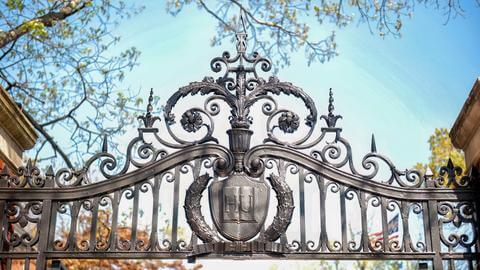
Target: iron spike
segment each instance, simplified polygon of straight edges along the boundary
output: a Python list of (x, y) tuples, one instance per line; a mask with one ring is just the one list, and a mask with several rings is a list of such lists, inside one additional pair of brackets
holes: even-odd
[(108, 147), (107, 134), (104, 134), (102, 146), (102, 151), (103, 153), (107, 153), (108, 151)]
[(453, 162), (449, 156), (449, 158), (447, 164), (447, 168), (454, 168), (454, 166)]
[(425, 177), (426, 177), (430, 178), (434, 176), (434, 174), (428, 165), (427, 168), (425, 172)]
[(375, 137), (373, 133), (372, 132), (371, 143), (371, 153), (376, 153), (377, 151), (376, 143), (375, 141)]
[(29, 158), (26, 165), (26, 171), (29, 172), (31, 171), (32, 167), (33, 167), (31, 158)]
[(47, 168), (45, 175), (48, 177), (52, 177), (54, 176), (54, 172), (52, 167), (50, 164)]

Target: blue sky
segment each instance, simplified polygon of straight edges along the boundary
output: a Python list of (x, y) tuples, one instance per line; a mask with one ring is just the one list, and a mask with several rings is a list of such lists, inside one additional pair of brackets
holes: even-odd
[[(334, 89), (336, 111), (344, 116), (339, 125), (345, 129), (343, 135), (350, 141), (355, 152), (359, 155), (368, 152), (371, 133), (375, 134), (379, 151), (388, 156), (401, 168), (410, 167), (419, 161), (425, 162), (429, 155), (427, 139), (436, 127), (451, 128), (475, 80), (480, 74), (480, 55), (478, 48), (480, 41), (480, 8), (465, 2), (465, 17), (452, 18), (447, 25), (441, 11), (433, 11), (418, 5), (412, 18), (404, 20), (404, 27), (401, 38), (388, 37), (384, 39), (370, 33), (366, 25), (353, 24), (337, 32), (337, 41), (339, 48), (339, 56), (324, 64), (314, 63), (308, 67), (302, 51), (292, 55), (292, 65), (281, 70), (278, 75), (281, 80), (293, 82), (312, 96), (320, 112), (326, 112), (329, 87)], [(144, 12), (119, 26), (116, 31), (122, 38), (118, 49), (136, 46), (141, 52), (140, 65), (127, 75), (124, 84), (135, 89), (140, 89), (146, 95), (152, 86), (163, 104), (174, 91), (191, 81), (199, 81), (206, 75), (213, 76), (209, 64), (212, 58), (218, 56), (225, 50), (234, 51), (234, 46), (225, 42), (219, 47), (210, 47), (210, 41), (214, 32), (215, 20), (192, 5), (175, 17), (167, 13), (163, 2), (148, 1)], [(322, 36), (322, 27), (312, 27), (312, 35)]]

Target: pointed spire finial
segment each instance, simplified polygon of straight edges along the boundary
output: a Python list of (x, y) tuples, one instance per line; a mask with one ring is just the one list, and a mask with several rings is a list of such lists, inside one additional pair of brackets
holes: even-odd
[(153, 88), (151, 88), (149, 95), (147, 109), (147, 115), (151, 115), (151, 113), (153, 110), (152, 101), (153, 103)]
[(53, 168), (50, 164), (47, 168), (45, 175), (48, 176), (54, 176), (54, 173)]
[(425, 172), (425, 177), (428, 177), (429, 178), (434, 176), (434, 174), (428, 165), (427, 168)]
[(371, 153), (376, 153), (377, 151), (376, 143), (375, 141), (375, 137), (373, 133), (372, 132), (371, 143)]
[(105, 132), (103, 139), (102, 147), (102, 151), (103, 153), (107, 153), (108, 151), (108, 146), (107, 135)]
[(333, 116), (334, 105), (333, 104), (334, 101), (332, 89), (331, 87), (329, 90), (329, 101), (328, 110), (329, 114), (328, 114), (330, 117)]
[(330, 88), (329, 91), (329, 96), (328, 113), (327, 115), (323, 115), (319, 118), (322, 119), (324, 119), (326, 123), (328, 128), (335, 128), (337, 120), (339, 119), (343, 119), (341, 115), (334, 115), (333, 110), (334, 112), (334, 107), (333, 103), (334, 101), (332, 88)]
[(31, 158), (29, 158), (27, 162), (26, 167), (27, 172), (30, 172), (32, 170), (33, 166), (33, 164)]
[(236, 33), (237, 45), (236, 43), (237, 52), (240, 54), (242, 54), (246, 52), (246, 45), (247, 36), (246, 32), (245, 19), (243, 15), (243, 13), (244, 13), (242, 9), (240, 9), (239, 24), (238, 28), (239, 28)]
[(447, 164), (447, 168), (454, 168), (455, 167), (453, 163), (453, 162), (449, 156), (449, 158)]
[[(138, 117), (138, 119), (142, 120), (144, 124), (145, 128), (151, 128), (153, 125), (155, 121), (160, 120), (160, 118), (156, 116), (154, 117), (152, 116), (153, 106), (152, 104), (154, 99), (153, 96), (153, 88), (151, 88), (148, 99), (146, 114)], [(106, 141), (106, 139), (103, 140)]]

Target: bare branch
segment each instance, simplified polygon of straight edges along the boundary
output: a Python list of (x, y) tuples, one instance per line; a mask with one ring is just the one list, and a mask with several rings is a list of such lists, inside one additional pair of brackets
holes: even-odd
[(205, 1), (200, 0), (199, 2), (202, 7), (211, 15), (225, 26), (228, 30), (232, 31), (236, 31), (235, 30), (231, 25), (226, 22), (213, 11), (203, 2)]
[(74, 167), (68, 156), (62, 149), (55, 141), (51, 135), (27, 112), (24, 110), (25, 114), (36, 130), (40, 132), (48, 142), (51, 146), (55, 152), (58, 152), (66, 164), (68, 168), (73, 169), (74, 169)]
[(82, 85), (83, 92), (83, 96), (79, 103), (78, 103), (66, 114), (62, 116), (52, 120), (45, 123), (39, 124), (43, 127), (45, 127), (56, 123), (71, 117), (76, 110), (80, 108), (80, 107), (87, 99), (87, 89), (85, 79), (82, 73), (79, 68), (76, 68), (76, 72), (77, 72), (80, 78)]

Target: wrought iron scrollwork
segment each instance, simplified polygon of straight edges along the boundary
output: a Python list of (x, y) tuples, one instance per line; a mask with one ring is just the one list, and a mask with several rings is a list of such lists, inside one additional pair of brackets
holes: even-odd
[[(447, 246), (449, 251), (453, 251), (453, 249), (459, 245), (469, 249), (474, 245), (478, 235), (475, 229), (478, 225), (474, 216), (474, 206), (472, 202), (460, 202), (456, 203), (448, 202), (441, 202), (438, 206), (438, 214), (441, 216), (439, 220), (440, 238), (443, 244)], [(464, 224), (469, 224), (472, 228), (470, 235), (464, 232), (460, 234), (451, 230), (445, 230), (445, 224), (452, 224), (457, 230)]]
[(447, 187), (453, 187), (458, 188), (462, 187), (466, 187), (471, 183), (470, 177), (466, 176), (461, 176), (463, 171), (461, 167), (454, 165), (451, 159), (449, 159), (446, 165), (440, 168), (439, 175), (434, 181), (436, 187), (444, 188)]
[[(343, 117), (335, 112), (333, 90), (329, 90), (327, 113), (319, 116), (313, 99), (299, 87), (272, 76), (265, 80), (258, 73), (271, 71), (271, 62), (257, 53), (247, 54), (246, 33), (237, 33), (237, 54), (233, 57), (227, 52), (211, 61), (210, 66), (213, 72), (220, 74), (219, 78), (208, 77), (180, 88), (168, 99), (161, 115), (155, 115), (153, 89), (149, 95), (145, 114), (138, 117), (141, 123), (138, 133), (126, 146), (124, 155), (109, 153), (106, 135), (99, 150), (78, 169), (62, 168), (55, 171), (50, 165), (44, 173), (31, 161), (13, 171), (5, 166), (0, 172), (0, 223), (2, 229), (0, 257), (10, 260), (22, 256), (52, 259), (75, 256), (79, 252), (86, 258), (103, 256), (169, 258), (240, 256), (281, 256), (298, 259), (389, 259), (396, 258), (433, 260), (436, 268), (444, 260), (475, 260), (480, 246), (478, 226), (479, 190), (473, 183), (478, 180), (478, 175), (463, 176), (462, 169), (450, 161), (440, 169), (438, 178), (432, 179), (413, 169), (399, 170), (389, 158), (379, 152), (373, 134), (369, 153), (354, 161), (352, 147), (343, 135), (339, 121)], [(152, 221), (151, 232), (138, 233), (141, 207), (140, 197), (152, 194), (152, 205), (149, 217)], [(173, 189), (172, 223), (161, 229), (161, 209), (163, 196), (161, 186)], [(334, 215), (340, 222), (340, 238), (327, 232), (327, 219), (331, 218), (327, 204), (329, 195), (338, 203), (339, 212)], [(223, 138), (217, 137), (214, 120), (222, 116), (224, 107), (229, 108), (228, 146), (219, 145)], [(308, 235), (307, 191), (319, 194), (312, 213), (318, 211), (313, 224), (317, 236)], [(380, 238), (372, 238), (366, 212), (373, 208), (381, 221)], [(132, 203), (131, 229), (119, 223), (122, 200)], [(347, 213), (347, 204), (358, 205), (358, 232), (348, 232), (347, 224), (352, 218)], [(104, 233), (98, 224), (99, 214), (107, 208), (112, 210), (111, 225)], [(302, 113), (295, 106), (283, 107), (276, 99), (281, 95), (292, 98), (304, 108)], [(181, 235), (179, 221), (183, 221), (179, 208), (183, 199), (186, 224), (192, 231), (190, 235)], [(202, 97), (203, 105), (184, 108), (180, 104), (185, 97)], [(269, 221), (270, 194), (277, 194), (276, 212)], [(391, 214), (397, 214), (396, 227), (400, 236), (391, 239)], [(64, 232), (58, 233), (57, 216), (69, 220)], [(89, 232), (79, 233), (79, 227), (90, 214)], [(253, 110), (258, 110), (265, 123), (254, 123)], [(414, 218), (418, 223), (418, 236), (414, 235), (410, 222)], [(208, 188), (209, 204), (203, 205), (202, 196)], [(213, 226), (203, 214), (202, 210), (209, 209)], [(258, 125), (265, 135), (252, 139), (255, 134)], [(293, 224), (300, 224), (300, 229), (289, 231)], [(292, 231), (301, 237), (288, 239)], [(179, 183), (189, 186), (183, 198), (184, 187)], [(21, 230), (33, 226), (36, 230)], [(298, 184), (290, 184), (297, 177)], [(293, 215), (296, 207), (300, 215)], [(459, 247), (468, 251), (459, 253)], [(128, 231), (124, 236), (119, 230)]]
[(6, 247), (12, 250), (18, 246), (23, 245), (30, 249), (38, 243), (39, 239), (39, 235), (38, 228), (35, 230), (25, 228), (30, 224), (34, 224), (37, 228), (43, 211), (43, 204), (39, 201), (31, 201), (29, 202), (11, 202), (7, 203), (5, 211), (5, 216), (9, 225), (12, 226), (17, 223), (21, 228), (25, 229), (21, 232), (4, 230), (2, 236), (7, 245)]

